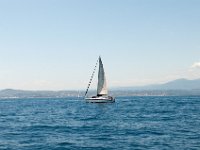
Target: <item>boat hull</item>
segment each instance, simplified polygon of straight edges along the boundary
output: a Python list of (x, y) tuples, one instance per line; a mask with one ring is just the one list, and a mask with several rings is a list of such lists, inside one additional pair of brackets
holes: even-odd
[(91, 103), (111, 103), (115, 102), (115, 99), (114, 98), (109, 96), (110, 97), (95, 97), (85, 98), (86, 102)]

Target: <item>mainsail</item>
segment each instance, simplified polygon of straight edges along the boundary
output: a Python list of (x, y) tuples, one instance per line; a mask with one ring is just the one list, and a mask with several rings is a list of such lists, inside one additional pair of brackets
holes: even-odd
[(101, 57), (99, 57), (99, 67), (98, 78), (97, 93), (98, 96), (105, 95), (109, 94), (108, 93), (107, 87), (105, 74), (102, 61), (101, 62)]

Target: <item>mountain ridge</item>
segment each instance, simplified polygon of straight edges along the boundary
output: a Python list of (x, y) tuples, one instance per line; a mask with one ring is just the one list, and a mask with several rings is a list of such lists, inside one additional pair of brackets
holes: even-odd
[[(127, 87), (111, 88), (110, 91), (111, 95), (116, 96), (177, 96), (196, 95), (200, 96), (200, 79), (190, 80), (182, 78), (183, 79), (178, 79), (161, 84), (156, 84), (144, 86)], [(76, 97), (83, 97), (85, 92), (86, 91), (80, 90), (82, 91), (68, 90), (55, 91), (45, 90), (27, 90), (7, 89), (2, 89), (4, 90), (0, 90), (0, 98), (51, 98), (63, 98), (71, 96)], [(88, 95), (95, 95), (97, 91), (93, 90), (90, 90)]]
[(120, 87), (116, 90), (197, 90), (195, 89), (199, 90), (200, 88), (200, 79), (188, 80), (190, 79), (181, 78), (179, 79), (174, 80), (161, 84), (154, 84), (142, 86), (134, 86), (124, 87)]

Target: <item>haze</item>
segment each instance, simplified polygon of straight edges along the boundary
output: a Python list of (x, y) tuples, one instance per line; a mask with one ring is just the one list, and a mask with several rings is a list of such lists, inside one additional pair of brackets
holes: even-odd
[[(0, 89), (10, 88), (32, 90), (52, 90), (85, 89), (87, 85), (98, 56), (101, 55), (107, 78), (109, 87), (136, 86), (141, 85), (161, 83), (180, 78), (196, 79), (200, 77), (200, 8), (200, 1), (196, 0), (169, 0), (165, 1), (155, 0), (128, 0), (124, 1), (116, 0), (75, 0), (35, 0), (33, 1), (21, 0), (0, 1)], [(92, 88), (96, 88), (96, 78), (92, 84)]]

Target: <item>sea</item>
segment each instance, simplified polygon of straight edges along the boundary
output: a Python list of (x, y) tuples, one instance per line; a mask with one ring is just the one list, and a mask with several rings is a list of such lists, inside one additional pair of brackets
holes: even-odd
[(142, 97), (136, 96), (134, 97), (116, 97), (116, 103), (110, 103), (99, 104), (95, 103), (87, 103), (81, 98), (74, 97), (62, 98), (41, 98), (7, 99), (0, 99), (0, 150), (83, 150), (145, 150), (149, 149), (160, 150), (190, 150), (200, 150), (200, 97), (190, 96), (179, 97), (173, 96), (148, 96)]

